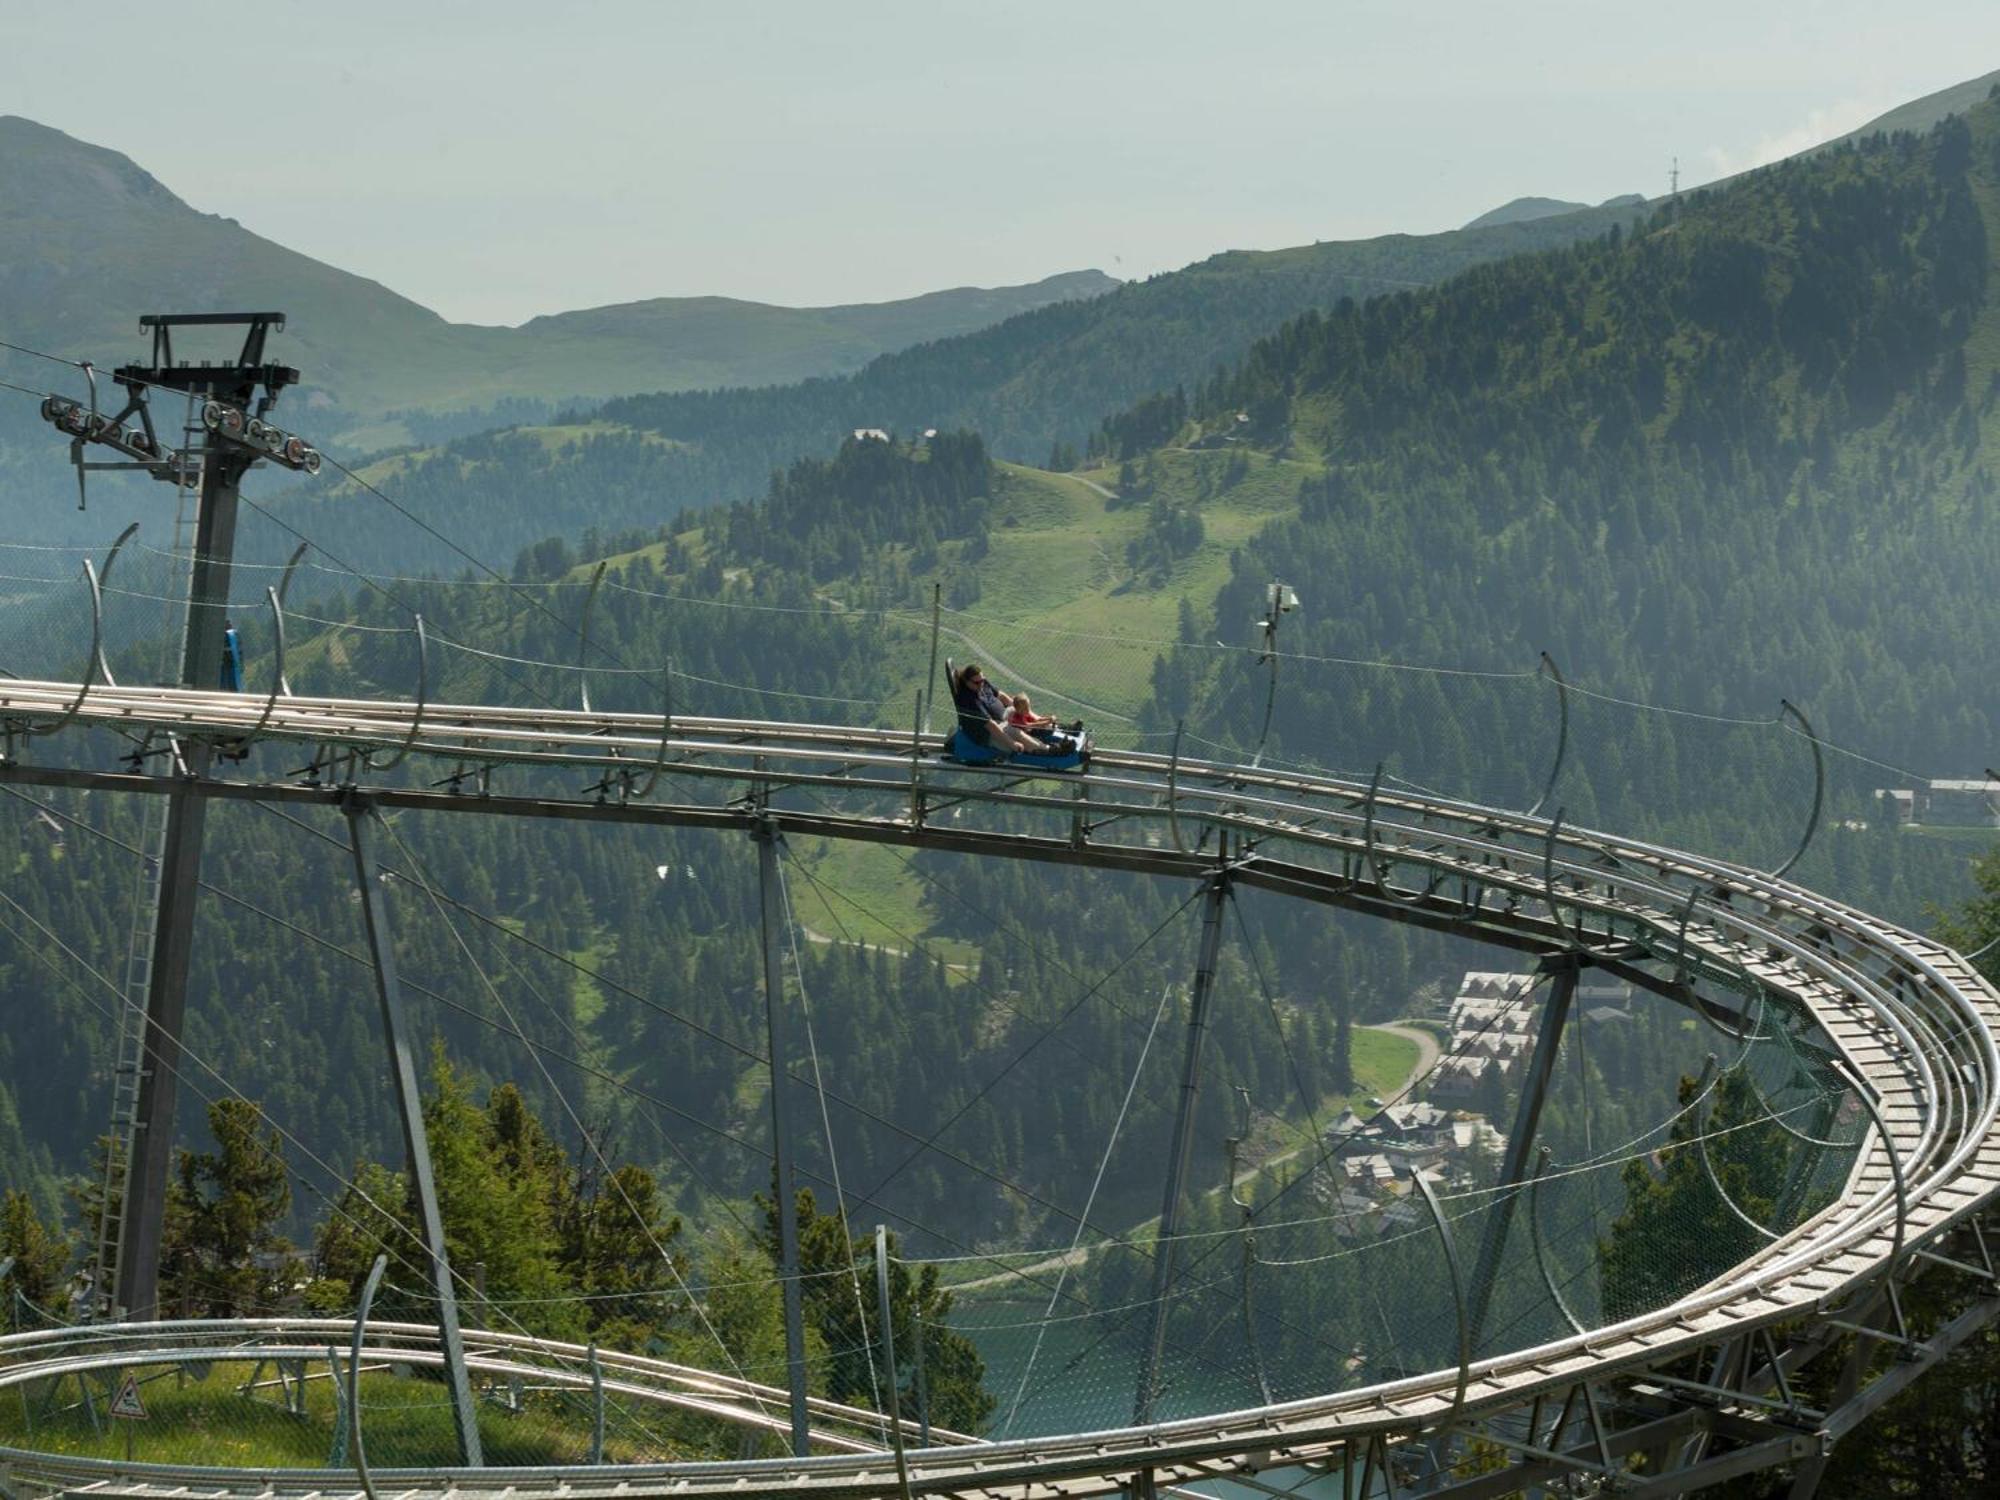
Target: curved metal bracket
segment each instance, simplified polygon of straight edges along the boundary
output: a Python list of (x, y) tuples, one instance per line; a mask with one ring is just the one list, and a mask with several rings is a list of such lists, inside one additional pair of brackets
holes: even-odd
[(368, 1500), (378, 1500), (365, 1458), (360, 1410), (360, 1390), (361, 1356), (366, 1322), (387, 1265), (387, 1254), (378, 1254), (365, 1282), (357, 1311), (351, 1345), (348, 1378), (348, 1445), (357, 1477)]
[(1258, 664), (1268, 664), (1267, 696), (1258, 738), (1250, 763), (1252, 769), (1260, 768), (1274, 716), (1280, 658), (1276, 648), (1276, 632), (1281, 615), (1280, 598), (1283, 586), (1274, 581), (1270, 587), (1266, 612), (1263, 622), (1264, 648)]
[(1568, 1304), (1555, 1280), (1548, 1263), (1539, 1210), (1539, 1188), (1541, 1179), (1551, 1160), (1551, 1149), (1545, 1145), (1539, 1148), (1537, 1166), (1529, 1185), (1528, 1213), (1531, 1243), (1536, 1265), (1554, 1306), (1576, 1334), (1583, 1334), (1588, 1330)]
[(1537, 672), (1546, 674), (1555, 685), (1558, 699), (1559, 728), (1557, 745), (1546, 781), (1541, 795), (1527, 812), (1528, 817), (1538, 817), (1552, 796), (1565, 761), (1569, 729), (1569, 696), (1567, 683), (1548, 651), (1542, 651)]
[(1434, 1192), (1418, 1170), (1413, 1166), (1409, 1171), (1412, 1183), (1426, 1205), (1443, 1247), (1451, 1280), (1458, 1331), (1458, 1374), (1450, 1413), (1443, 1425), (1448, 1426), (1455, 1421), (1463, 1407), (1469, 1379), (1469, 1369), (1472, 1353), (1465, 1289), (1458, 1255), (1446, 1220)]
[[(118, 536), (107, 553), (98, 581), (100, 588), (110, 577), (113, 567), (124, 545), (139, 529), (140, 522), (131, 522)], [(104, 684), (115, 688), (116, 683), (108, 663), (100, 637), (95, 655), (96, 666)]]
[(428, 694), (428, 651), (426, 630), (421, 612), (413, 615), (419, 658), (416, 703), (409, 730), (401, 744), (389, 759), (381, 762), (366, 761), (371, 770), (380, 771), (394, 768), (406, 758), (422, 730)]
[(1704, 997), (1690, 990), (1687, 996), (1687, 1006), (1696, 1018), (1717, 1034), (1737, 1046), (1736, 1053), (1722, 1071), (1733, 1071), (1743, 1063), (1752, 1044), (1767, 1041), (1778, 1033), (1763, 1029), (1769, 994), (1761, 985), (1756, 992), (1756, 1011), (1741, 1029), (1726, 1025), (1716, 1014)]
[[(278, 617), (280, 649), (282, 654), (284, 604), (296, 569), (311, 545), (301, 541), (286, 563), (272, 601)], [(281, 653), (277, 672), (278, 684), (285, 696), (292, 696), (292, 690), (285, 672)]]
[(1567, 808), (1559, 808), (1545, 835), (1543, 855), (1543, 884), (1552, 919), (1574, 951), (1587, 956), (1591, 950), (1582, 929), (1580, 915), (1573, 930), (1570, 922), (1564, 919), (1554, 877), (1554, 849), (1559, 840)]
[(270, 719), (280, 695), (288, 695), (285, 672), (285, 653), (286, 641), (283, 609), (276, 589), (267, 585), (266, 593), (273, 624), (273, 680), (265, 703), (257, 721), (239, 742), (245, 749), (256, 740)]
[(102, 593), (96, 569), (87, 557), (81, 564), (89, 593), (92, 615), (92, 638), (86, 661), (84, 676), (76, 698), (69, 703), (54, 722), (46, 725), (28, 726), (27, 732), (32, 735), (49, 735), (59, 732), (75, 720), (90, 693), (101, 659), (103, 635), (102, 616)]
[(587, 658), (589, 648), (591, 623), (596, 599), (608, 565), (606, 561), (600, 560), (594, 571), (583, 606), (580, 625), (577, 665), (580, 681), (580, 699), (582, 712), (592, 712), (589, 689)]
[(662, 730), (655, 758), (643, 787), (628, 794), (641, 800), (651, 795), (667, 760), (673, 713), (672, 663), (670, 658), (663, 668)]
[(1167, 775), (1167, 794), (1166, 803), (1170, 833), (1177, 851), (1184, 853), (1188, 852), (1178, 819), (1178, 772), (1185, 719), (1177, 721), (1172, 744)]
[(1807, 1145), (1823, 1149), (1846, 1150), (1855, 1148), (1858, 1141), (1816, 1136), (1787, 1123), (1773, 1107), (1769, 1098), (1759, 1087), (1754, 1074), (1746, 1069), (1743, 1073), (1744, 1084), (1764, 1112), (1768, 1123), (1787, 1135)]
[(1815, 835), (1823, 808), (1826, 779), (1824, 757), (1821, 742), (1808, 719), (1798, 708), (1787, 700), (1781, 700), (1781, 719), (1787, 715), (1794, 719), (1808, 740), (1812, 750), (1815, 778), (1813, 801), (1805, 829), (1797, 847), (1789, 858), (1769, 873), (1772, 879), (1783, 878), (1806, 853)]
[(1584, 929), (1580, 912), (1571, 920), (1563, 917), (1554, 875), (1554, 852), (1564, 822), (1566, 809), (1559, 808), (1545, 835), (1543, 855), (1543, 884), (1551, 918), (1574, 953), (1585, 960), (1597, 960), (1617, 957), (1626, 948), (1615, 939), (1604, 949), (1593, 948)]
[(1889, 1158), (1896, 1200), (1896, 1215), (1893, 1245), (1884, 1273), (1885, 1280), (1893, 1286), (1904, 1255), (1908, 1209), (1907, 1186), (1901, 1156), (1879, 1108), (1864, 1079), (1853, 1069), (1844, 1056), (1836, 1054), (1831, 1060), (1832, 1065), (1848, 1075), (1857, 1098), (1883, 1142)]
[(1691, 888), (1679, 916), (1676, 932), (1674, 982), (1676, 986), (1684, 988), (1688, 985), (1691, 968), (1687, 961), (1687, 949), (1686, 936), (1689, 924), (1699, 893), (1698, 888)]
[(1757, 1222), (1736, 1201), (1722, 1181), (1709, 1152), (1707, 1124), (1709, 1117), (1712, 1097), (1709, 1086), (1718, 1069), (1718, 1058), (1711, 1052), (1706, 1058), (1694, 1108), (1695, 1147), (1705, 1175), (1712, 1189), (1734, 1217), (1756, 1234), (1768, 1240), (1778, 1239), (1778, 1233)]
[(1375, 827), (1377, 800), (1384, 764), (1378, 760), (1371, 775), (1364, 801), (1363, 832), (1363, 860), (1362, 875), (1372, 883), (1379, 892), (1384, 886), (1384, 879), (1375, 860)]
[(1552, 920), (1563, 930), (1566, 940), (1569, 936), (1569, 927), (1562, 917), (1554, 877), (1554, 849), (1559, 839), (1567, 808), (1559, 808), (1545, 835), (1542, 865), (1543, 885)]
[[(1408, 906), (1420, 906), (1431, 900), (1449, 878), (1446, 872), (1432, 868), (1422, 891), (1406, 892), (1392, 888), (1388, 883), (1381, 863), (1376, 858), (1375, 815), (1384, 766), (1379, 761), (1373, 771), (1364, 801), (1363, 838), (1364, 847), (1361, 875), (1347, 884), (1350, 889), (1364, 878), (1380, 897)], [(1479, 900), (1460, 897), (1461, 910), (1457, 915), (1469, 915), (1479, 908)], [(1426, 852), (1435, 852), (1438, 846), (1433, 845)], [(1395, 862), (1392, 858), (1385, 862), (1392, 867)]]

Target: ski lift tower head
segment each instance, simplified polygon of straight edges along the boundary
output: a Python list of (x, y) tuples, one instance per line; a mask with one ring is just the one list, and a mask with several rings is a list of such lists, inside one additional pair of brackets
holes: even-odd
[[(180, 486), (188, 482), (194, 460), (193, 449), (176, 449), (163, 442), (155, 428), (148, 397), (155, 388), (183, 392), (201, 404), (201, 427), (190, 424), (190, 436), (205, 432), (220, 443), (203, 442), (229, 484), (265, 457), (295, 469), (316, 472), (320, 457), (305, 440), (275, 428), (262, 420), (285, 386), (299, 381), (298, 370), (266, 361), (265, 346), (270, 329), (284, 327), (283, 313), (147, 314), (139, 323), (153, 334), (152, 362), (117, 367), (112, 377), (124, 392), (123, 406), (114, 414), (99, 410), (95, 369), (86, 362), (81, 366), (90, 384), (88, 403), (56, 394), (44, 399), (41, 415), (71, 439), (71, 459), (78, 472), (79, 509), (86, 503), (84, 474), (94, 470), (138, 469)], [(228, 363), (175, 362), (172, 329), (191, 326), (241, 327), (246, 331), (238, 358)], [(87, 443), (113, 449), (112, 461), (90, 463), (84, 455)]]
[[(285, 315), (280, 312), (155, 313), (141, 317), (140, 328), (152, 331), (152, 358), (150, 364), (119, 366), (113, 378), (128, 386), (134, 382), (215, 397), (247, 410), (254, 398), (257, 403), (255, 415), (261, 417), (275, 403), (283, 387), (299, 382), (301, 372), (289, 366), (267, 362), (264, 349), (270, 330), (284, 328)], [(241, 327), (246, 331), (238, 358), (232, 363), (175, 363), (172, 330), (192, 327)]]

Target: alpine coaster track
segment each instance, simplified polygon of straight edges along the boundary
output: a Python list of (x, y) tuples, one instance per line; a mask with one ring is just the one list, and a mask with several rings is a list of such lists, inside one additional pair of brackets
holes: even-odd
[[(560, 1469), (380, 1470), (378, 1488), (413, 1499), (502, 1490), (520, 1499), (764, 1494), (1036, 1496), (1153, 1493), (1223, 1475), (1279, 1495), (1259, 1474), (1318, 1466), (1340, 1473), (1347, 1492), (1492, 1496), (1537, 1483), (1632, 1495), (1673, 1495), (1772, 1464), (1795, 1463), (1807, 1493), (1832, 1442), (2000, 1311), (1982, 1216), (2000, 1187), (2000, 996), (1962, 956), (1934, 942), (1755, 869), (1565, 824), (1348, 778), (1102, 749), (1083, 773), (966, 769), (943, 758), (940, 736), (882, 728), (633, 714), (2, 680), (0, 783), (151, 795), (401, 809), (790, 833), (1240, 884), (1536, 954), (1547, 967), (1600, 968), (1740, 1033), (1768, 1006), (1808, 1019), (1872, 1125), (1835, 1201), (1687, 1296), (1610, 1326), (1356, 1390), (1150, 1425), (992, 1443), (939, 1434), (907, 1454), (908, 1481), (846, 1409), (815, 1409), (816, 1452), (805, 1458)], [(0, 1468), (15, 1491), (230, 1497), (354, 1493), (354, 1471), (125, 1464), (3, 1449)], [(0, 1339), (0, 1386), (39, 1380), (107, 1341), (131, 1351), (257, 1343), (319, 1351), (345, 1323), (263, 1319), (234, 1325), (131, 1324)], [(756, 1416), (782, 1393), (636, 1360), (619, 1376)], [(1857, 1343), (1862, 1354), (1894, 1347), (1887, 1369), (1855, 1356), (1828, 1406), (1808, 1409), (1792, 1387), (1806, 1362)], [(1904, 1321), (1900, 1288), (1920, 1274), (1964, 1283), (1958, 1314), (1921, 1334)], [(1446, 1454), (1477, 1437), (1505, 1451), (1509, 1466), (1479, 1475), (1455, 1470)], [(505, 1340), (468, 1332), (469, 1363), (506, 1365)], [(418, 1338), (409, 1326), (369, 1324), (371, 1349)]]

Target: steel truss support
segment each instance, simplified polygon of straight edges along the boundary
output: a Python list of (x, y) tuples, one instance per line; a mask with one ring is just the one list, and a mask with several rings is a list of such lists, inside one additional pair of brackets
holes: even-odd
[[(143, 1059), (136, 1098), (131, 1153), (125, 1174), (117, 1264), (110, 1292), (135, 1320), (158, 1315), (158, 1263), (172, 1153), (187, 985), (207, 800), (189, 791), (175, 791), (168, 804), (148, 973)], [(219, 682), (223, 652), (223, 611), (229, 599), (240, 482), (255, 458), (253, 451), (208, 432), (204, 447), (180, 680), (182, 687), (211, 690)], [(263, 364), (264, 333), (282, 314), (193, 314), (195, 321), (245, 324), (251, 329), (237, 364), (120, 370), (144, 381), (249, 406), (261, 386), (265, 393), (256, 410), (260, 416), (298, 372)], [(213, 753), (210, 744), (193, 739), (179, 747), (190, 782), (205, 776)], [(177, 318), (149, 319), (158, 340)]]
[(1558, 722), (1556, 745), (1542, 792), (1528, 812), (1529, 817), (1538, 817), (1553, 795), (1565, 761), (1569, 732), (1569, 694), (1566, 680), (1548, 652), (1543, 651), (1536, 672), (1548, 677), (1555, 686), (1557, 697)]
[(785, 933), (785, 917), (778, 864), (779, 824), (766, 814), (751, 829), (759, 854), (761, 930), (770, 1072), (770, 1107), (774, 1147), (774, 1199), (777, 1213), (792, 1451), (801, 1458), (810, 1453), (797, 1214), (786, 1090), (790, 1057), (782, 956)]
[(1191, 998), (1181, 1086), (1156, 1245), (1151, 1323), (1134, 1405), (1134, 1425), (1152, 1422), (1168, 1318), (1167, 1299), (1171, 1286), (1191, 1152), (1205, 1038), (1220, 949), (1224, 908), (1229, 896), (1231, 878), (1224, 849), (1221, 867), (1208, 879), (1204, 893), (1203, 924)]
[[(1451, 1500), (1488, 1500), (1562, 1482), (1611, 1483), (1632, 1500), (1661, 1500), (1697, 1492), (1741, 1475), (1790, 1466), (1790, 1500), (1812, 1500), (1839, 1441), (1983, 1329), (2000, 1321), (2000, 1286), (1981, 1262), (1984, 1227), (1974, 1218), (1960, 1227), (1952, 1249), (1929, 1274), (1961, 1276), (1966, 1293), (1949, 1316), (1921, 1341), (1898, 1335), (1886, 1285), (1869, 1297), (1855, 1319), (1797, 1326), (1789, 1339), (1771, 1326), (1723, 1339), (1703, 1354), (1689, 1378), (1638, 1370), (1541, 1394), (1527, 1407), (1490, 1415), (1459, 1429), (1465, 1439), (1484, 1441), (1514, 1456), (1508, 1467), (1438, 1484), (1428, 1493)], [(1827, 1409), (1802, 1406), (1797, 1396), (1800, 1371), (1819, 1360), (1836, 1360)], [(1637, 1456), (1645, 1466), (1635, 1473), (1625, 1465)], [(1560, 1405), (1552, 1423), (1543, 1413)], [(1863, 1330), (1843, 1339), (1842, 1328)]]
[(454, 1284), (436, 1192), (410, 1036), (394, 955), (389, 913), (371, 838), (377, 815), (368, 801), (358, 795), (349, 797), (342, 807), (349, 826), (352, 852), (395, 1089), (405, 1152), (415, 1191), (438, 1310), (437, 1321), (461, 1461), (472, 1468), (483, 1465), (476, 1410), (467, 1373)]
[(1468, 1293), (1470, 1337), (1476, 1349), (1504, 1251), (1507, 1234), (1528, 1169), (1541, 1115), (1582, 964), (1574, 955), (1548, 961), (1555, 965), (1534, 1050), (1522, 1085), (1497, 1192), (1492, 1203)]

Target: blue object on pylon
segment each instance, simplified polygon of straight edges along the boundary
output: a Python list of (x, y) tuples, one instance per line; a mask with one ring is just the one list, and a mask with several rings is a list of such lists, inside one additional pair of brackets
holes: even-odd
[(242, 692), (243, 676), (243, 666), (240, 639), (237, 631), (233, 625), (226, 625), (223, 634), (223, 653), (220, 670), (220, 687), (225, 691)]

